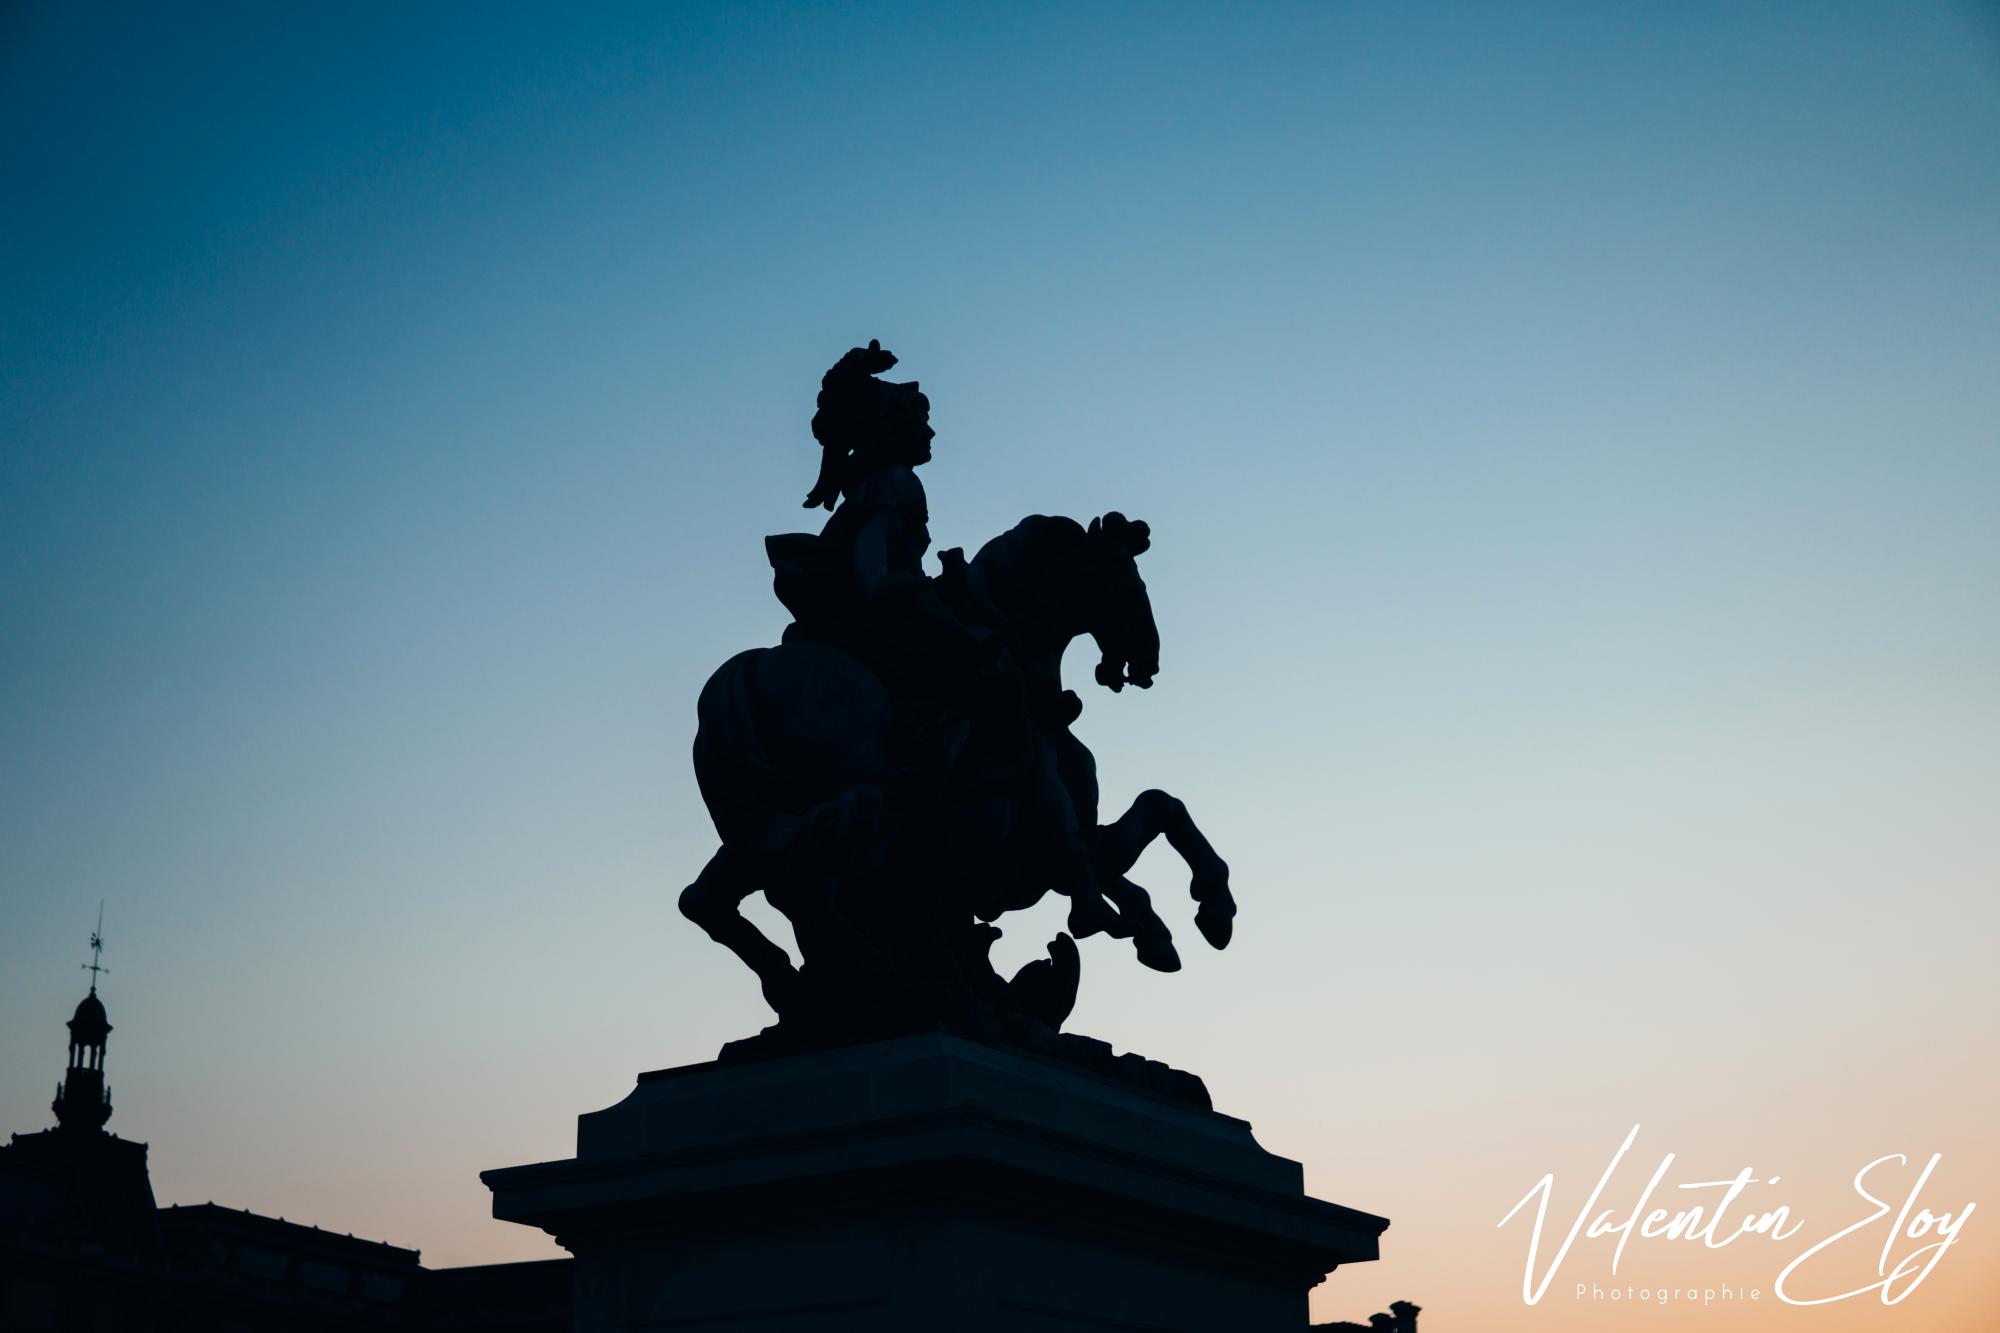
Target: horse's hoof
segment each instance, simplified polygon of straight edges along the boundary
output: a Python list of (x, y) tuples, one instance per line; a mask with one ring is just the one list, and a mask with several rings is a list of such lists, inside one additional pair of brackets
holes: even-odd
[(1170, 935), (1146, 933), (1135, 939), (1135, 947), (1138, 958), (1142, 965), (1159, 972), (1169, 973), (1178, 971), (1181, 966), (1181, 961)]
[(1203, 900), (1197, 910), (1195, 921), (1198, 929), (1209, 944), (1217, 950), (1225, 948), (1231, 940), (1233, 933), (1233, 919), (1237, 907), (1225, 891), (1222, 895)]

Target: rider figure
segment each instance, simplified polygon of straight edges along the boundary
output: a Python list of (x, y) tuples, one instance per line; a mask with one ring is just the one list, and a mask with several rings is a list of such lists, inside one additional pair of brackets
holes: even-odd
[(765, 539), (778, 597), (797, 618), (784, 637), (818, 639), (844, 648), (872, 668), (898, 703), (916, 702), (963, 712), (975, 704), (993, 657), (981, 637), (952, 614), (921, 567), (930, 542), (926, 493), (914, 470), (932, 457), (928, 402), (916, 382), (893, 383), (874, 378), (897, 360), (873, 340), (868, 347), (852, 349), (824, 375), (811, 430), (823, 448), (819, 475), (804, 504), (833, 511), (820, 533), (778, 535)]
[[(823, 448), (819, 475), (804, 504), (833, 510), (820, 534), (788, 534), (766, 538), (777, 596), (796, 617), (784, 640), (817, 640), (842, 649), (870, 668), (891, 696), (890, 755), (930, 798), (976, 773), (1003, 774), (1024, 803), (1050, 807), (1063, 798), (1049, 747), (1035, 744), (1040, 727), (1060, 732), (1074, 719), (1076, 700), (1055, 681), (1023, 676), (1005, 620), (971, 591), (960, 552), (945, 552), (946, 579), (934, 581), (921, 568), (930, 543), (926, 498), (915, 470), (932, 457), (929, 403), (916, 382), (892, 383), (875, 377), (896, 364), (896, 357), (874, 342), (845, 354), (824, 376), (811, 429)], [(1110, 927), (1110, 912), (1089, 882), (1080, 839), (1073, 833), (1060, 847), (1059, 887), (1072, 896), (1071, 929), (1080, 935)]]

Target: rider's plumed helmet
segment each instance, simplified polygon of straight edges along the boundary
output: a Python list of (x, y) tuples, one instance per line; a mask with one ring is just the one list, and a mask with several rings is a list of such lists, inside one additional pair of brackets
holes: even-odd
[(928, 403), (917, 382), (893, 383), (874, 378), (897, 364), (897, 358), (873, 339), (867, 347), (850, 349), (823, 377), (811, 430), (823, 449), (818, 477), (804, 504), (833, 510), (842, 491), (861, 477), (886, 463), (906, 460), (891, 456), (921, 426), (927, 431)]

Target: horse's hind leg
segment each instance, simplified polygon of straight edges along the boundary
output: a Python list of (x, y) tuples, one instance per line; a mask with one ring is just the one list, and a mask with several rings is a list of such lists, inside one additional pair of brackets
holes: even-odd
[(1124, 875), (1154, 838), (1164, 835), (1191, 871), (1190, 892), (1197, 904), (1196, 925), (1213, 948), (1225, 948), (1231, 937), (1236, 906), (1230, 891), (1228, 868), (1195, 824), (1182, 801), (1159, 789), (1142, 791), (1124, 816), (1098, 828), (1093, 847), (1101, 874), (1107, 877)]
[(757, 975), (765, 999), (781, 1017), (799, 985), (799, 974), (786, 951), (763, 934), (757, 926), (741, 914), (740, 904), (759, 887), (748, 874), (745, 855), (725, 845), (712, 857), (695, 881), (683, 890), (679, 898), (680, 912), (738, 957)]
[(1109, 903), (1100, 881), (1094, 827), (1080, 822), (1075, 800), (1063, 776), (1058, 746), (1040, 743), (1032, 749), (1020, 797), (1029, 830), (1027, 855), (1035, 875), (1070, 900), (1066, 929), (1078, 941), (1103, 931), (1118, 939), (1131, 934)]

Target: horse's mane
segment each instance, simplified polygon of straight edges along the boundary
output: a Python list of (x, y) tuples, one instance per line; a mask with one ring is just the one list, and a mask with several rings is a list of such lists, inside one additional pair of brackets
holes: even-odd
[(1083, 525), (1068, 517), (1031, 514), (983, 545), (971, 562), (996, 604), (1019, 606), (1029, 597), (1034, 582), (1051, 561), (1077, 549), (1088, 535)]

